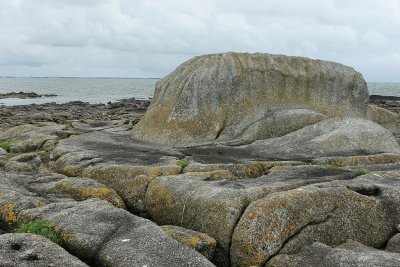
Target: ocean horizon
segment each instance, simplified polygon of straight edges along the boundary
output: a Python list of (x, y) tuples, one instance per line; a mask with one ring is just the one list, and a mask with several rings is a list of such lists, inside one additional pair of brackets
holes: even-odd
[[(149, 99), (153, 97), (155, 85), (160, 78), (136, 78), (114, 77), (12, 77), (9, 76), (5, 77), (0, 77), (0, 93), (21, 92), (34, 92), (42, 95), (51, 94), (58, 95), (55, 97), (44, 97), (32, 99), (20, 99), (14, 98), (0, 99), (0, 105), (18, 105), (41, 104), (52, 102), (60, 103), (66, 103), (72, 101), (79, 101), (88, 102), (92, 104), (97, 104), (117, 101), (123, 99), (135, 97), (137, 99)], [(370, 95), (400, 96), (400, 82), (367, 82)]]

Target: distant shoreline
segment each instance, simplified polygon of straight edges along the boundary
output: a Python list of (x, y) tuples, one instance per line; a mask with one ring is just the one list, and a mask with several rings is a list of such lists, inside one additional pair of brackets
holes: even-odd
[(141, 77), (93, 77), (75, 76), (48, 76), (44, 77), (40, 76), (35, 77), (25, 76), (0, 76), (0, 78), (23, 78), (42, 79), (60, 78), (65, 79), (160, 79), (162, 78), (152, 77), (147, 77), (149, 78)]

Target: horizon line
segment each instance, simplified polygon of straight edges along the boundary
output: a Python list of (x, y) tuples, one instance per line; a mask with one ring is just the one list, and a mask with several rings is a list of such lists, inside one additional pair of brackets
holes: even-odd
[[(161, 79), (164, 77), (121, 77), (101, 76), (1, 76), (0, 74), (0, 78), (82, 78), (101, 79)], [(400, 83), (400, 81), (365, 81), (368, 83)]]

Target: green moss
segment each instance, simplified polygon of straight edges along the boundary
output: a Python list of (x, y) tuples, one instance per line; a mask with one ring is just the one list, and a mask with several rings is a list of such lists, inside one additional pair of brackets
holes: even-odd
[(17, 233), (31, 233), (41, 235), (47, 238), (53, 242), (61, 246), (62, 246), (64, 242), (61, 236), (54, 228), (51, 223), (52, 222), (41, 220), (34, 220), (22, 225), (14, 231)]
[(353, 171), (360, 175), (370, 174), (371, 172), (369, 170), (365, 169), (357, 169)]
[(182, 169), (188, 166), (189, 162), (188, 160), (184, 159), (180, 160), (177, 162), (177, 165), (181, 167)]
[(14, 143), (12, 142), (0, 142), (0, 148), (2, 148), (8, 152), (10, 152), (12, 144)]

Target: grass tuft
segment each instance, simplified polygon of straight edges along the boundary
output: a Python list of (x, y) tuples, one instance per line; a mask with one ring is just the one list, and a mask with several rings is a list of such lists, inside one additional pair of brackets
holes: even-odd
[(59, 233), (55, 230), (51, 223), (52, 222), (41, 220), (34, 220), (22, 225), (14, 231), (17, 233), (31, 233), (41, 235), (47, 238), (53, 242), (61, 246), (62, 246), (64, 242), (62, 238)]
[(2, 148), (8, 152), (10, 152), (12, 144), (14, 143), (10, 142), (0, 142), (0, 148)]
[(184, 159), (180, 160), (177, 162), (177, 165), (181, 167), (182, 169), (188, 166), (189, 163), (188, 160)]

